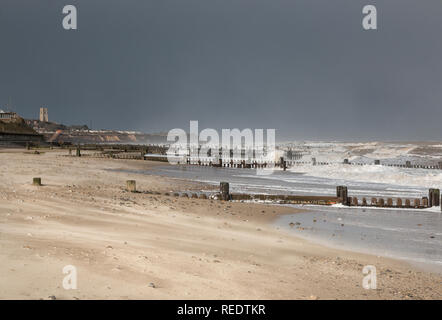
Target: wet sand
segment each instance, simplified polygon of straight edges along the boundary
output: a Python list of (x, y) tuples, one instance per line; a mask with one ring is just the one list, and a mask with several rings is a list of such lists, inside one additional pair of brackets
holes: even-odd
[[(442, 299), (442, 278), (438, 275), (418, 270), (404, 262), (363, 254), (327, 248), (287, 234), (271, 223), (277, 216), (293, 213), (297, 209), (258, 204), (231, 203), (212, 200), (181, 198), (164, 194), (185, 190), (201, 191), (209, 186), (174, 179), (133, 173), (128, 174), (108, 169), (145, 170), (159, 164), (153, 162), (133, 160), (121, 160), (67, 157), (67, 151), (48, 151), (38, 155), (15, 149), (0, 152), (0, 299), (47, 299), (51, 296), (61, 299)], [(366, 265), (375, 265), (377, 269), (377, 290), (367, 290), (362, 287), (362, 268)], [(67, 265), (76, 266), (78, 274), (78, 289), (64, 290), (62, 268)], [(139, 193), (125, 192), (125, 180), (136, 179)], [(32, 177), (42, 177), (43, 187), (32, 186)]]

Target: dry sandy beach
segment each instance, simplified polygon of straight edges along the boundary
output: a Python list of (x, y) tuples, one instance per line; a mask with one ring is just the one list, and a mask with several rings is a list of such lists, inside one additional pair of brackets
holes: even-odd
[[(276, 228), (271, 222), (278, 214), (294, 213), (294, 209), (259, 204), (231, 203), (212, 200), (180, 198), (164, 193), (181, 190), (200, 190), (206, 186), (154, 176), (122, 173), (106, 169), (145, 169), (158, 164), (146, 161), (67, 157), (67, 151), (47, 151), (38, 155), (22, 150), (0, 150), (0, 299), (7, 299), (116, 299), (442, 299), (442, 276), (415, 269), (406, 263), (384, 258), (326, 248), (289, 235)], [(62, 285), (64, 275), (61, 270), (67, 265), (76, 266), (78, 274), (78, 289), (66, 291)], [(377, 269), (377, 290), (367, 290), (362, 287), (364, 265), (374, 265)], [(125, 192), (125, 182), (128, 178), (136, 180), (139, 193)], [(32, 186), (32, 177), (42, 177), (43, 187)]]

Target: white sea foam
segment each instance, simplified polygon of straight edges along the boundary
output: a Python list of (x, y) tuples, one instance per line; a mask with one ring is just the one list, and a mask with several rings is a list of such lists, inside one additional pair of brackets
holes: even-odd
[(372, 165), (357, 166), (340, 164), (332, 164), (334, 165), (318, 166), (305, 165), (293, 167), (290, 171), (304, 173), (311, 176), (325, 178), (340, 180), (355, 181), (373, 183), (385, 183), (403, 186), (413, 186), (431, 188), (442, 188), (442, 170), (437, 170), (402, 168), (382, 166)]

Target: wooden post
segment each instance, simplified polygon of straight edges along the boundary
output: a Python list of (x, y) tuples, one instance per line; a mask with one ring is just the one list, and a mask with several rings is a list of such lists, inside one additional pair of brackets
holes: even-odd
[(230, 200), (229, 185), (229, 183), (227, 182), (220, 182), (220, 189), (221, 199), (225, 201), (226, 201)]
[(433, 193), (435, 189), (430, 188), (429, 191), (428, 195), (429, 203), (429, 207), (432, 207), (433, 205)]
[(347, 187), (343, 186), (337, 186), (336, 191), (337, 189), (337, 197), (340, 198), (342, 204), (345, 205), (349, 205), (348, 198), (348, 191)]
[(364, 197), (362, 200), (362, 206), (367, 206), (367, 199)]
[(33, 179), (33, 185), (36, 186), (41, 186), (41, 179), (40, 177), (36, 177), (34, 178)]
[(349, 160), (348, 159), (344, 159), (343, 163), (345, 164), (349, 164)]
[(129, 192), (136, 192), (136, 181), (134, 180), (127, 180), (126, 183), (127, 187), (126, 185), (126, 190)]
[(397, 198), (396, 205), (398, 207), (402, 207), (402, 199), (401, 198)]
[(354, 206), (358, 206), (358, 198), (357, 197), (353, 197), (352, 200), (352, 202)]
[(76, 151), (76, 155), (77, 157), (81, 157), (81, 154), (80, 147), (77, 147)]
[(411, 161), (406, 161), (406, 166), (407, 168), (411, 168)]
[(393, 206), (393, 202), (392, 198), (388, 198), (387, 201), (387, 205), (388, 207), (392, 207)]
[(429, 203), (429, 207), (435, 206), (439, 206), (440, 204), (440, 189), (429, 189), (429, 198), (428, 196)]
[(343, 191), (341, 191), (343, 187), (341, 186), (337, 186), (336, 189), (336, 196), (339, 198), (341, 198), (341, 192)]
[(405, 202), (405, 206), (407, 207), (411, 207), (411, 203), (410, 199), (406, 199)]
[(414, 207), (417, 207), (415, 208), (420, 207), (420, 199), (415, 198), (417, 199), (414, 200)]
[(375, 160), (374, 163), (376, 165), (380, 165), (380, 160)]
[(383, 207), (385, 206), (385, 200), (382, 198), (380, 198), (378, 202), (378, 206)]
[(424, 207), (428, 207), (429, 204), (428, 197), (423, 197), (422, 200), (422, 204)]

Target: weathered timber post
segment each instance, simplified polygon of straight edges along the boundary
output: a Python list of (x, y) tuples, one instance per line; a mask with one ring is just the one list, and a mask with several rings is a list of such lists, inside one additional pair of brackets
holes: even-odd
[(337, 186), (336, 189), (336, 196), (339, 198), (341, 198), (341, 195), (342, 191), (341, 191), (343, 187), (344, 186)]
[(422, 203), (423, 207), (428, 207), (429, 204), (428, 197), (423, 197), (422, 199)]
[(282, 157), (280, 157), (279, 165), (282, 169), (283, 168), (284, 158)]
[(377, 198), (371, 198), (371, 205), (373, 206), (377, 206)]
[(350, 203), (349, 204), (348, 194), (348, 190), (346, 186), (344, 186), (342, 191), (342, 195), (343, 203), (348, 206)]
[(435, 206), (439, 206), (440, 204), (440, 189), (429, 189), (429, 198), (428, 196), (429, 202), (429, 207)]
[(336, 197), (340, 199), (342, 203), (342, 190), (343, 186), (337, 186), (336, 189)]
[(382, 198), (380, 198), (378, 202), (378, 206), (380, 207), (384, 207), (385, 205), (385, 200)]
[(398, 207), (402, 207), (402, 199), (401, 198), (397, 198), (396, 205)]
[(229, 183), (227, 182), (220, 182), (220, 189), (221, 199), (225, 201), (226, 201), (230, 200), (229, 185)]
[(81, 157), (81, 154), (80, 147), (77, 147), (76, 151), (76, 155), (77, 157)]
[(126, 190), (129, 192), (136, 192), (136, 181), (134, 180), (127, 180), (126, 183)]
[(420, 207), (420, 199), (415, 198), (417, 199), (414, 200), (414, 207), (417, 207), (415, 208)]
[(362, 200), (362, 206), (367, 206), (367, 199), (364, 197)]
[(352, 200), (352, 202), (354, 206), (358, 206), (358, 198), (357, 197), (353, 197)]
[(340, 198), (342, 204), (345, 205), (349, 205), (348, 196), (348, 191), (347, 187), (343, 186), (337, 186), (337, 197)]
[(387, 205), (388, 207), (392, 207), (393, 205), (393, 199), (392, 198), (388, 198), (387, 201)]
[(406, 199), (405, 202), (405, 206), (407, 207), (411, 207), (411, 203), (410, 199)]
[(33, 179), (33, 185), (36, 186), (41, 186), (41, 179), (40, 177), (36, 177), (34, 178)]

